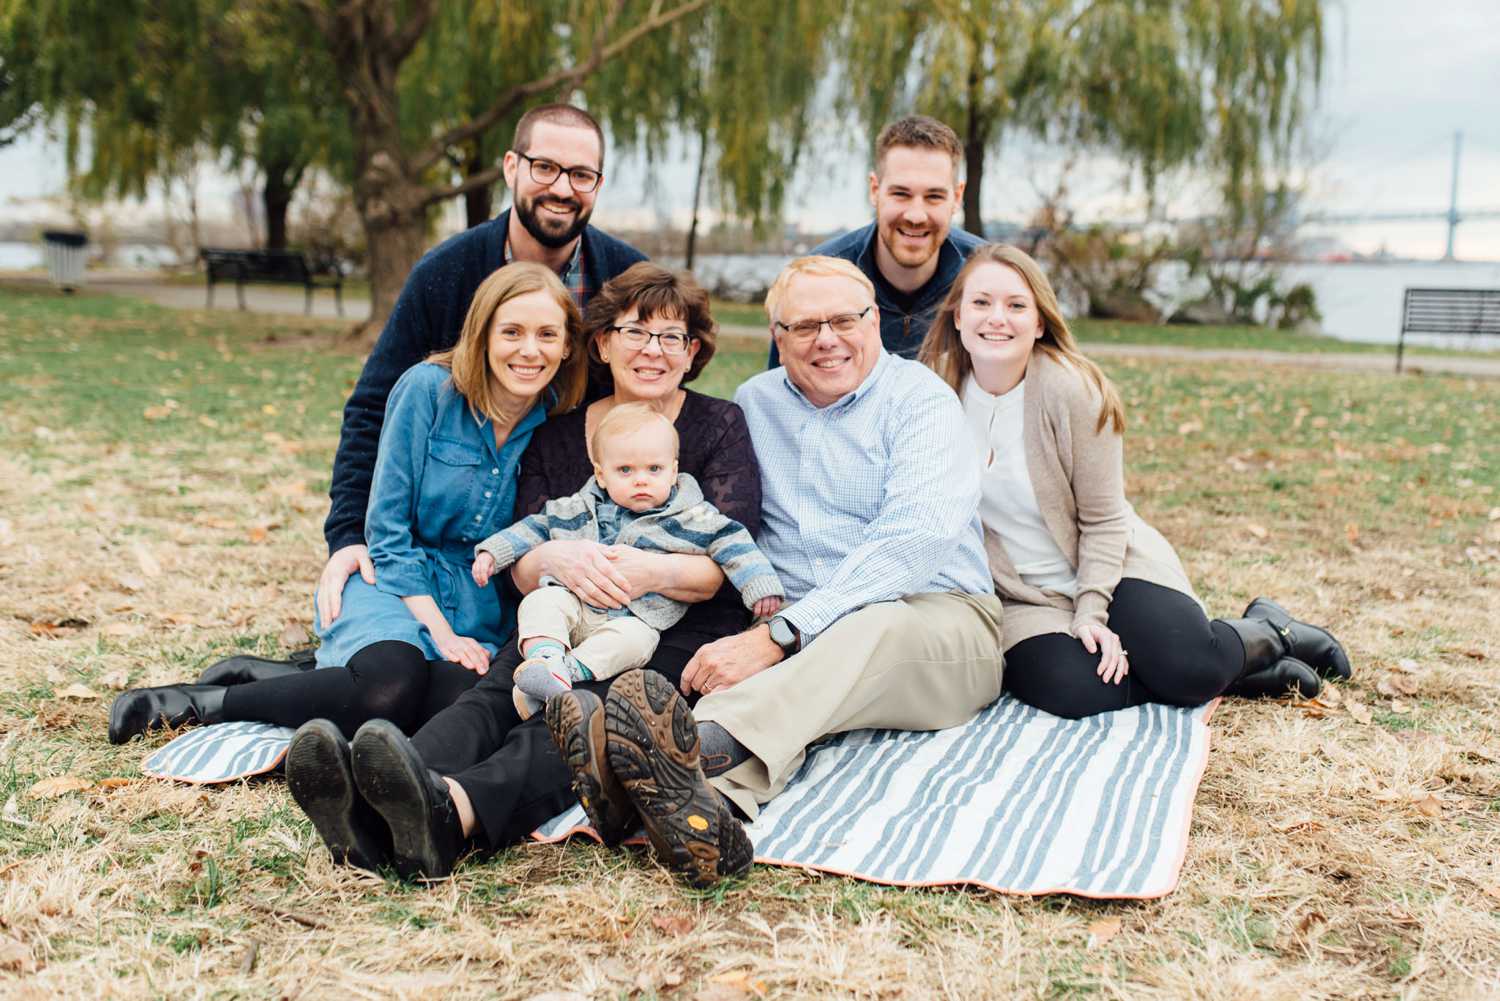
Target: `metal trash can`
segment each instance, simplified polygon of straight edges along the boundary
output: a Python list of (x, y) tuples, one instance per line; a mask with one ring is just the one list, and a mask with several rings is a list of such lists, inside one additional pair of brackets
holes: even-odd
[(85, 233), (75, 231), (49, 230), (43, 232), (44, 255), (53, 284), (70, 293), (83, 285), (88, 238)]

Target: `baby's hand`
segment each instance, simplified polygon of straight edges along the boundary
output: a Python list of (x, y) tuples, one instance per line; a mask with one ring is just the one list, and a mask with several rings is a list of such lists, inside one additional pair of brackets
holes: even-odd
[(481, 588), (486, 587), (491, 577), (495, 573), (496, 561), (492, 554), (484, 551), (476, 557), (471, 570), (472, 576), (476, 584)]
[(782, 607), (783, 599), (779, 596), (769, 596), (757, 600), (753, 607), (753, 613), (756, 619), (764, 619), (773, 616)]

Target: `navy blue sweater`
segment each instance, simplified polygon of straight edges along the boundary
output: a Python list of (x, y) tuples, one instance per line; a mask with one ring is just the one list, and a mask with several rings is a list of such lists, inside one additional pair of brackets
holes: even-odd
[[(506, 210), (494, 219), (456, 235), (429, 251), (414, 267), (346, 405), (330, 488), (331, 508), (325, 524), (325, 537), (330, 554), (346, 545), (364, 543), (364, 525), (376, 455), (388, 395), (401, 374), (431, 354), (455, 345), (474, 294), (482, 281), (501, 266), (510, 210)], [(636, 249), (590, 226), (582, 232), (585, 298), (611, 278), (646, 257)]]
[[(869, 277), (875, 288), (883, 344), (888, 353), (914, 360), (939, 306), (970, 253), (986, 241), (959, 228), (952, 228), (939, 250), (938, 266), (932, 277), (920, 288), (909, 294), (896, 290), (879, 272), (875, 253), (876, 224), (872, 223), (829, 240), (810, 251), (811, 255), (829, 256), (850, 261)], [(780, 364), (778, 351), (773, 341), (768, 365), (773, 368)]]

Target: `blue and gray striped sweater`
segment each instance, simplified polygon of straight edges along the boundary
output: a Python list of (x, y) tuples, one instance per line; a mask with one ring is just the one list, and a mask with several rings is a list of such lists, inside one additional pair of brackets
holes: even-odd
[[(509, 566), (543, 542), (560, 539), (576, 539), (631, 546), (647, 551), (708, 556), (715, 560), (738, 591), (747, 608), (763, 597), (786, 595), (784, 589), (771, 564), (742, 525), (725, 516), (706, 500), (693, 476), (681, 473), (666, 505), (640, 514), (621, 508), (618, 529), (613, 538), (600, 538), (598, 506), (611, 501), (593, 476), (578, 493), (548, 501), (540, 514), (531, 515), (476, 545), (475, 553), (487, 552), (495, 558), (498, 570)], [(687, 604), (653, 592), (630, 601), (629, 611), (655, 629), (666, 630), (686, 614)]]

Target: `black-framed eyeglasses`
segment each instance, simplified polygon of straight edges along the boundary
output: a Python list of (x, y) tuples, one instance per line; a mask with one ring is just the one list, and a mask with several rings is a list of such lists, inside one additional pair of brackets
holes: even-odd
[(777, 321), (776, 326), (789, 333), (792, 338), (806, 342), (816, 338), (822, 326), (826, 324), (836, 334), (847, 334), (853, 332), (864, 317), (869, 313), (873, 306), (868, 306), (859, 312), (841, 313), (819, 320), (803, 320), (789, 325)]
[(644, 348), (652, 338), (656, 339), (663, 355), (680, 355), (686, 352), (690, 343), (694, 338), (685, 330), (673, 329), (657, 332), (641, 327), (627, 324), (612, 326), (606, 329), (618, 333), (627, 345), (637, 349)]
[(602, 172), (591, 168), (581, 166), (565, 167), (551, 160), (533, 157), (519, 151), (514, 151), (517, 156), (529, 163), (529, 170), (532, 180), (539, 184), (549, 186), (554, 183), (560, 174), (566, 174), (570, 185), (575, 192), (586, 193), (593, 191), (602, 179)]

